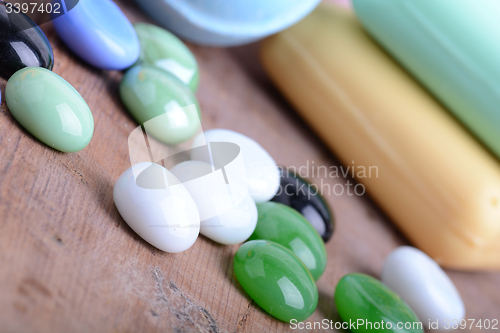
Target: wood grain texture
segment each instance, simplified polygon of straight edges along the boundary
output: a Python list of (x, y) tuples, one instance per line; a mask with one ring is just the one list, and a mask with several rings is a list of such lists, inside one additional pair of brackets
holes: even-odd
[[(117, 89), (122, 73), (96, 70), (84, 64), (64, 46), (48, 22), (43, 28), (53, 46), (56, 60), (54, 70), (74, 86), (89, 104), (95, 119), (95, 134), (89, 146), (81, 152), (70, 154), (60, 153), (38, 142), (15, 121), (2, 100), (0, 115), (0, 332), (288, 332), (291, 326), (271, 318), (254, 304), (235, 279), (232, 268), (232, 257), (239, 246), (222, 246), (202, 237), (185, 253), (173, 254), (161, 252), (140, 239), (122, 220), (113, 204), (112, 191), (115, 180), (130, 166), (127, 143), (128, 134), (137, 126), (119, 100)], [(258, 44), (223, 50), (189, 45), (200, 64), (201, 84), (197, 94), (202, 109), (204, 129), (225, 128), (235, 130), (255, 139), (282, 165), (300, 167), (308, 164), (330, 166), (339, 164), (282, 98), (262, 71), (258, 58)], [(345, 273), (362, 272), (378, 277), (384, 257), (393, 249), (407, 242), (373, 204), (368, 196), (344, 196), (326, 196), (336, 215), (335, 235), (327, 245), (328, 263), (326, 271), (318, 282), (319, 302), (317, 310), (308, 321), (338, 320), (333, 301), (335, 284)], [(468, 319), (500, 319), (500, 273), (448, 272), (465, 300)], [(130, 1), (118, 3), (132, 21), (149, 21)], [(343, 185), (352, 179), (312, 177), (311, 181)], [(3, 80), (0, 84), (3, 95), (5, 84)]]

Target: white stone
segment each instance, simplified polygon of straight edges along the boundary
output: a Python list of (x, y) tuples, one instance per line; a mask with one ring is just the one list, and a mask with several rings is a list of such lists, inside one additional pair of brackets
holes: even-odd
[(447, 275), (434, 260), (421, 251), (415, 248), (407, 246), (402, 246), (391, 252), (385, 260), (381, 276), (382, 282), (395, 292), (411, 307), (423, 324), (429, 329), (429, 323), (435, 323), (437, 320), (439, 329), (445, 329), (446, 326), (456, 326), (465, 315), (465, 310), (463, 302), (454, 284)]
[(200, 233), (216, 242), (227, 245), (241, 243), (250, 237), (256, 227), (258, 216), (256, 205), (251, 196), (247, 194), (243, 200), (236, 201), (239, 195), (233, 197), (230, 185), (226, 184), (221, 170), (214, 171), (211, 165), (205, 162), (199, 161), (185, 161), (171, 168), (171, 172), (181, 181), (195, 202), (201, 217), (201, 222)]
[(184, 251), (191, 247), (198, 237), (200, 228), (200, 217), (195, 203), (183, 185), (166, 169), (160, 165), (148, 162), (143, 162), (134, 165), (122, 174), (115, 184), (113, 194), (115, 204), (124, 221), (141, 237), (150, 244), (165, 252), (176, 253)]
[[(195, 137), (193, 143), (193, 147), (198, 147), (205, 144), (205, 140), (208, 142), (230, 142), (239, 146), (243, 158), (246, 174), (248, 189), (250, 194), (256, 203), (261, 203), (271, 200), (278, 191), (280, 183), (280, 174), (276, 163), (270, 155), (255, 141), (239, 133), (224, 129), (211, 129)], [(199, 151), (193, 150), (191, 157), (194, 160), (204, 161), (210, 163), (205, 155), (198, 154)], [(216, 164), (213, 164), (217, 167), (223, 167)]]

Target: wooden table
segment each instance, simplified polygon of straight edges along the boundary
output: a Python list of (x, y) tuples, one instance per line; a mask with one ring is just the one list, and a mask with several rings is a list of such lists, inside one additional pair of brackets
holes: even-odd
[[(115, 181), (130, 166), (127, 143), (127, 136), (137, 125), (126, 112), (117, 94), (122, 73), (96, 70), (76, 58), (62, 43), (49, 23), (42, 26), (53, 46), (56, 61), (54, 71), (72, 84), (88, 103), (94, 115), (95, 133), (90, 145), (80, 153), (66, 154), (51, 149), (37, 141), (16, 122), (2, 101), (0, 118), (0, 332), (279, 332), (290, 331), (290, 325), (273, 319), (256, 306), (235, 279), (231, 260), (238, 246), (221, 246), (201, 236), (189, 251), (178, 254), (164, 253), (147, 244), (124, 223), (113, 203), (112, 192)], [(255, 139), (273, 156), (279, 165), (300, 167), (306, 165), (339, 165), (334, 157), (295, 113), (267, 78), (259, 63), (257, 43), (247, 46), (228, 49), (212, 48), (189, 45), (199, 61), (202, 80), (197, 94), (202, 109), (204, 129), (225, 128), (235, 130)], [(393, 249), (407, 242), (367, 196), (344, 196), (327, 196), (336, 216), (336, 229), (333, 239), (327, 244), (328, 262), (326, 271), (318, 282), (319, 305), (309, 321), (338, 320), (333, 301), (335, 284), (347, 272), (362, 272), (378, 277), (384, 257)], [(464, 299), (468, 319), (500, 319), (500, 273), (453, 272), (448, 272)], [(132, 21), (149, 21), (129, 0), (119, 4)], [(353, 179), (327, 178), (322, 181), (333, 186)], [(0, 84), (3, 93), (6, 84), (3, 80)], [(463, 331), (482, 332), (476, 329)]]

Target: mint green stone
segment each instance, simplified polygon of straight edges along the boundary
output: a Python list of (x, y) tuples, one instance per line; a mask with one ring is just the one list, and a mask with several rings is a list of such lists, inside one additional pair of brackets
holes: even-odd
[[(193, 92), (184, 84), (169, 72), (150, 65), (136, 65), (127, 71), (122, 80), (120, 87), (121, 100), (138, 123), (144, 125), (146, 132), (162, 142), (168, 144), (176, 144), (186, 141), (196, 134), (200, 127), (201, 122), (198, 102)], [(183, 108), (191, 105), (190, 111)], [(149, 121), (157, 117), (154, 121)]]
[[(395, 293), (378, 280), (365, 274), (347, 274), (339, 282), (335, 291), (334, 300), (339, 314), (343, 321), (349, 323), (356, 322), (359, 320), (364, 320), (364, 324), (354, 327), (350, 325), (349, 329), (354, 332), (387, 332), (410, 333), (424, 333), (423, 325), (407, 304)], [(383, 326), (370, 326), (369, 322), (373, 325), (382, 325), (382, 321), (384, 322)], [(398, 323), (401, 323), (398, 329)]]
[(39, 67), (26, 67), (13, 74), (8, 81), (5, 90), (6, 103), (12, 115), (23, 127), (35, 137), (50, 147), (63, 152), (76, 152), (85, 148), (91, 140), (94, 129), (93, 116), (88, 106), (82, 97), (71, 85), (58, 75), (46, 69)]
[(190, 87), (192, 91), (196, 91), (199, 83), (199, 71), (196, 59), (187, 46), (177, 37), (168, 31), (157, 26), (145, 23), (138, 23), (133, 25), (140, 40), (141, 50), (138, 63), (153, 65), (168, 71), (173, 74)]
[(242, 245), (235, 254), (233, 265), (236, 277), (243, 288), (260, 307), (274, 317), (288, 323), (292, 319), (299, 321), (305, 320), (315, 311), (318, 301), (318, 293), (315, 282), (309, 271), (295, 255), (283, 246), (269, 241), (259, 240), (248, 242)]
[(305, 265), (309, 270), (316, 281), (322, 275), (326, 267), (327, 257), (325, 246), (321, 237), (311, 224), (298, 212), (294, 209), (282, 204), (273, 202), (257, 203), (258, 215), (258, 221), (254, 233), (250, 236), (249, 240), (257, 240), (259, 239), (272, 241), (281, 245), (292, 251)]
[(500, 89), (499, 85), (500, 69), (500, 44), (497, 39), (500, 28), (500, 7), (498, 1), (457, 0), (419, 0), (415, 1), (389, 0), (354, 0), (352, 3), (357, 17), (368, 33), (411, 74), (433, 95), (444, 104), (451, 113), (460, 121), (500, 159)]

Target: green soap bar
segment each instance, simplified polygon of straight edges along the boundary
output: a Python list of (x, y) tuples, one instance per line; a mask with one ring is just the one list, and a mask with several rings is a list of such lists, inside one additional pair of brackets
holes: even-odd
[(354, 322), (360, 325), (350, 325), (349, 329), (354, 332), (387, 332), (410, 333), (424, 333), (423, 325), (408, 305), (395, 293), (378, 280), (365, 274), (347, 274), (339, 282), (335, 290), (334, 301), (338, 312), (343, 321), (350, 324)]
[[(167, 144), (177, 144), (186, 141), (197, 133), (201, 122), (198, 102), (193, 92), (175, 76), (166, 71), (150, 65), (136, 65), (126, 72), (120, 85), (120, 92), (121, 100), (138, 123), (142, 125), (153, 118), (166, 115), (145, 125), (147, 133)], [(183, 108), (194, 104), (198, 112), (188, 113)]]
[(154, 25), (145, 23), (133, 24), (140, 41), (141, 49), (138, 63), (142, 63), (156, 66), (165, 70), (169, 71), (190, 87), (192, 91), (196, 91), (199, 83), (199, 71), (196, 59), (187, 46), (181, 40), (171, 33), (164, 29)]
[(257, 205), (258, 213), (258, 221), (254, 233), (250, 236), (249, 240), (268, 240), (280, 244), (293, 252), (305, 265), (309, 270), (316, 281), (322, 275), (326, 267), (327, 257), (325, 246), (321, 237), (311, 224), (299, 213), (294, 209), (282, 204), (273, 202), (266, 202)]
[(318, 302), (318, 291), (314, 280), (309, 271), (295, 255), (283, 246), (269, 241), (260, 240), (246, 242), (237, 251), (234, 258), (234, 271), (237, 278), (242, 287), (259, 306), (271, 315), (283, 321), (288, 322), (293, 319), (300, 321), (307, 319), (315, 310)]
[(62, 152), (76, 152), (85, 148), (91, 140), (94, 129), (93, 116), (88, 106), (82, 97), (71, 85), (58, 75), (46, 69), (39, 67), (27, 67), (17, 71), (8, 81), (5, 90), (6, 103), (12, 115), (23, 127), (35, 137), (47, 145)]
[(497, 39), (500, 29), (500, 8), (498, 0), (354, 0), (353, 4), (357, 15), (364, 27), (394, 56), (441, 101), (487, 146), (500, 158), (500, 86), (499, 82), (500, 72), (500, 44)]

